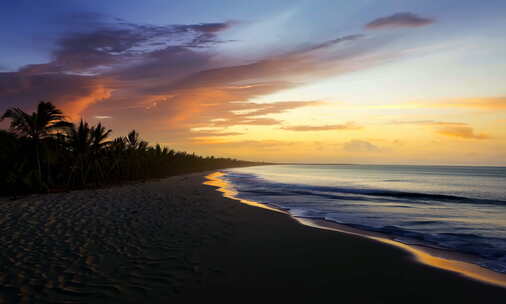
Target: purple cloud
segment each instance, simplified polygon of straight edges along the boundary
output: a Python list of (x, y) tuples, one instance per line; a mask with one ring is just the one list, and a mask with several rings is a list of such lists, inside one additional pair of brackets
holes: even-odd
[(400, 12), (389, 16), (376, 19), (368, 23), (365, 27), (370, 30), (381, 29), (385, 28), (406, 27), (419, 27), (428, 25), (436, 21), (434, 19), (421, 17), (415, 14), (408, 12)]

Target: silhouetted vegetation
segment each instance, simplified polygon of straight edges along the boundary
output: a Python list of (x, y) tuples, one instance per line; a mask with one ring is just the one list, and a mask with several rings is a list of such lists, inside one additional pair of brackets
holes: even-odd
[(83, 120), (78, 124), (65, 121), (63, 113), (49, 102), (40, 102), (35, 113), (29, 114), (18, 108), (8, 109), (1, 118), (10, 120), (10, 130), (0, 130), (0, 194), (55, 191), (92, 186), (98, 186), (125, 181), (139, 180), (230, 167), (250, 166), (260, 164), (227, 158), (203, 157), (183, 152), (178, 152), (159, 145), (151, 146), (140, 137), (139, 133), (133, 130), (126, 136), (110, 139), (111, 130), (106, 128), (100, 123), (93, 127)]

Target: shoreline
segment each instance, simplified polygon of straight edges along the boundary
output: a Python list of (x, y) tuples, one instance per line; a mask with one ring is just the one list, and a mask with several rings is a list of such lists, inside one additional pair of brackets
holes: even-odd
[(478, 303), (482, 302), (502, 304), (506, 295), (506, 289), (466, 278), (460, 275), (415, 262), (409, 253), (399, 248), (354, 235), (325, 230), (303, 225), (285, 214), (247, 205), (225, 197), (213, 187), (204, 184), (206, 176), (216, 171), (208, 171), (146, 182), (105, 188), (29, 196), (13, 201), (0, 197), (0, 303), (166, 303), (174, 299), (186, 300), (205, 296), (211, 299), (237, 299), (250, 294), (264, 297), (275, 292), (287, 299), (350, 299), (349, 303)]
[(224, 173), (217, 171), (206, 176), (207, 181), (203, 183), (217, 188), (216, 190), (222, 193), (224, 197), (239, 201), (244, 204), (251, 206), (285, 214), (302, 225), (327, 230), (354, 235), (397, 247), (411, 254), (414, 261), (426, 265), (462, 275), (470, 279), (500, 287), (506, 288), (506, 274), (500, 273), (483, 267), (472, 262), (472, 257), (468, 255), (448, 250), (431, 247), (427, 246), (402, 243), (380, 233), (367, 231), (321, 219), (303, 218), (292, 216), (289, 212), (279, 209), (257, 202), (236, 197), (238, 193), (232, 189), (226, 181), (220, 178)]

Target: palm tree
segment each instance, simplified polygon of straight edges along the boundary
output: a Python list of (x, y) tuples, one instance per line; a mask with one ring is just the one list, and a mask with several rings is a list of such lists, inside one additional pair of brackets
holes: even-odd
[(111, 145), (111, 141), (107, 139), (113, 130), (107, 129), (100, 123), (96, 126), (92, 126), (90, 130), (91, 152), (90, 158), (91, 166), (95, 173), (95, 180), (97, 184), (105, 178), (104, 169), (104, 158), (105, 148)]
[(67, 144), (73, 159), (70, 173), (68, 177), (69, 183), (73, 176), (75, 171), (79, 169), (81, 181), (82, 185), (86, 183), (86, 162), (89, 154), (91, 150), (92, 142), (91, 130), (88, 124), (82, 120), (81, 120), (78, 126), (72, 124), (67, 133)]
[(44, 139), (54, 135), (59, 131), (68, 128), (71, 124), (65, 121), (62, 111), (56, 108), (52, 103), (42, 101), (38, 104), (36, 112), (29, 114), (17, 107), (8, 109), (1, 117), (0, 121), (7, 118), (11, 120), (10, 125), (10, 131), (18, 136), (30, 139), (34, 146), (35, 155), (39, 184), (42, 185), (42, 175), (40, 151), (40, 147)]
[(104, 177), (101, 163), (104, 150), (112, 142), (107, 140), (112, 130), (106, 128), (100, 123), (96, 126), (89, 126), (88, 123), (81, 120), (78, 126), (73, 123), (67, 132), (67, 143), (73, 159), (73, 163), (69, 177), (69, 183), (77, 169), (80, 173), (81, 184), (86, 185), (90, 171), (94, 170), (95, 176), (91, 176), (98, 182), (98, 180)]
[(133, 130), (126, 136), (125, 140), (127, 144), (130, 149), (137, 150), (141, 151), (146, 149), (148, 145), (148, 143), (140, 138), (140, 136), (138, 132), (134, 130)]
[(91, 138), (91, 147), (94, 153), (97, 153), (107, 146), (112, 142), (108, 140), (107, 139), (113, 130), (109, 129), (107, 130), (100, 122), (97, 126), (91, 128), (90, 132)]
[[(100, 123), (94, 127), (81, 120), (78, 125), (65, 121), (62, 112), (49, 102), (40, 102), (35, 112), (29, 114), (18, 108), (10, 108), (1, 116), (0, 120), (10, 119), (10, 132), (0, 131), (0, 193), (14, 193), (18, 191), (39, 191), (48, 187), (54, 190), (65, 187), (78, 187), (130, 180), (143, 179), (234, 166), (240, 166), (253, 164), (230, 159), (203, 157), (188, 153), (176, 151), (159, 145), (151, 146), (134, 130), (126, 136), (108, 140), (112, 130), (106, 128)], [(47, 178), (43, 180), (42, 167)]]
[(143, 177), (143, 172), (146, 171), (146, 166), (142, 164), (145, 163), (146, 153), (145, 153), (149, 143), (141, 139), (139, 133), (133, 129), (124, 139), (127, 149), (127, 166), (129, 170), (128, 175), (130, 179), (135, 179)]

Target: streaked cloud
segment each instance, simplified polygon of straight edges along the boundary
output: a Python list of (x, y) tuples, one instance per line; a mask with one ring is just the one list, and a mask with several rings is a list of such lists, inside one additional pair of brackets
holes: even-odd
[(362, 129), (362, 127), (352, 122), (348, 122), (350, 123), (343, 124), (325, 125), (317, 126), (305, 125), (301, 125), (287, 126), (281, 127), (281, 129), (291, 131), (299, 131), (303, 132), (308, 131), (320, 131), (341, 130), (357, 130)]
[(235, 136), (239, 135), (243, 135), (245, 133), (239, 132), (196, 132), (193, 137), (190, 137), (190, 139), (196, 141), (207, 142), (215, 140), (218, 140), (223, 137)]
[(378, 18), (368, 23), (365, 27), (370, 30), (381, 29), (386, 28), (409, 27), (419, 27), (428, 25), (436, 21), (430, 18), (421, 17), (413, 13), (409, 12), (400, 12), (389, 16)]
[(354, 106), (350, 107), (373, 109), (429, 109), (465, 109), (488, 110), (492, 111), (497, 110), (506, 110), (506, 97), (487, 97), (465, 98), (456, 98), (431, 101), (410, 101), (405, 103), (397, 104)]
[(352, 41), (363, 38), (365, 36), (361, 34), (353, 34), (355, 35), (350, 35), (336, 38), (336, 39), (329, 40), (311, 47), (307, 50), (305, 51), (308, 52), (323, 49), (342, 43), (348, 41)]
[(174, 46), (192, 48), (201, 48), (222, 42), (217, 39), (217, 33), (229, 28), (230, 24), (226, 22), (220, 23), (206, 23), (182, 25), (165, 25), (159, 26), (143, 24), (136, 24), (123, 21), (107, 22), (94, 15), (89, 17), (95, 22), (88, 24), (91, 30), (77, 32), (73, 31), (66, 33), (59, 38), (57, 48), (52, 52), (53, 61), (43, 64), (32, 64), (24, 67), (19, 71), (26, 74), (55, 73), (60, 72), (69, 74), (94, 75), (109, 71), (112, 67), (135, 63), (142, 55), (156, 53), (157, 51), (172, 50)]
[(302, 143), (293, 141), (273, 140), (230, 140), (219, 138), (195, 138), (195, 142), (201, 145), (218, 146), (219, 148), (242, 149), (252, 149), (266, 151), (271, 151), (280, 152), (281, 149), (285, 149), (296, 146)]
[(486, 110), (506, 110), (506, 97), (484, 97), (482, 98), (471, 98), (453, 99), (447, 100), (432, 104), (433, 107), (452, 108), (464, 108)]
[(489, 135), (485, 134), (478, 134), (474, 132), (473, 128), (469, 127), (451, 126), (447, 126), (449, 127), (444, 127), (437, 130), (437, 133), (441, 134), (441, 135), (460, 138), (469, 139), (475, 139), (480, 140), (489, 139), (490, 137)]
[(220, 127), (224, 127), (240, 125), (279, 125), (282, 121), (272, 118), (262, 116), (281, 113), (298, 108), (322, 105), (325, 103), (318, 101), (302, 101), (300, 102), (287, 102), (265, 103), (262, 104), (250, 102), (232, 103), (228, 105), (231, 110), (214, 115), (219, 118), (210, 123), (211, 126)]
[(460, 122), (452, 122), (429, 120), (420, 120), (416, 121), (393, 121), (388, 124), (397, 125), (412, 125), (434, 127), (435, 134), (445, 135), (445, 136), (462, 138), (469, 139), (488, 139), (491, 137), (486, 134), (476, 134), (473, 129), (468, 123)]
[(417, 120), (413, 121), (393, 121), (389, 122), (389, 124), (400, 125), (416, 125), (435, 126), (466, 126), (467, 124), (468, 123), (458, 122), (447, 122), (443, 121), (427, 120)]
[(0, 73), (0, 100), (5, 101), (0, 104), (0, 111), (5, 110), (8, 106), (13, 105), (23, 108), (28, 108), (32, 107), (40, 100), (50, 101), (55, 103), (64, 110), (67, 116), (72, 119), (79, 119), (82, 111), (91, 105), (103, 100), (110, 98), (113, 91), (108, 85), (109, 79), (105, 78), (100, 79), (76, 75), (69, 75), (57, 73), (31, 74), (26, 74), (22, 72), (9, 72), (5, 73)]

